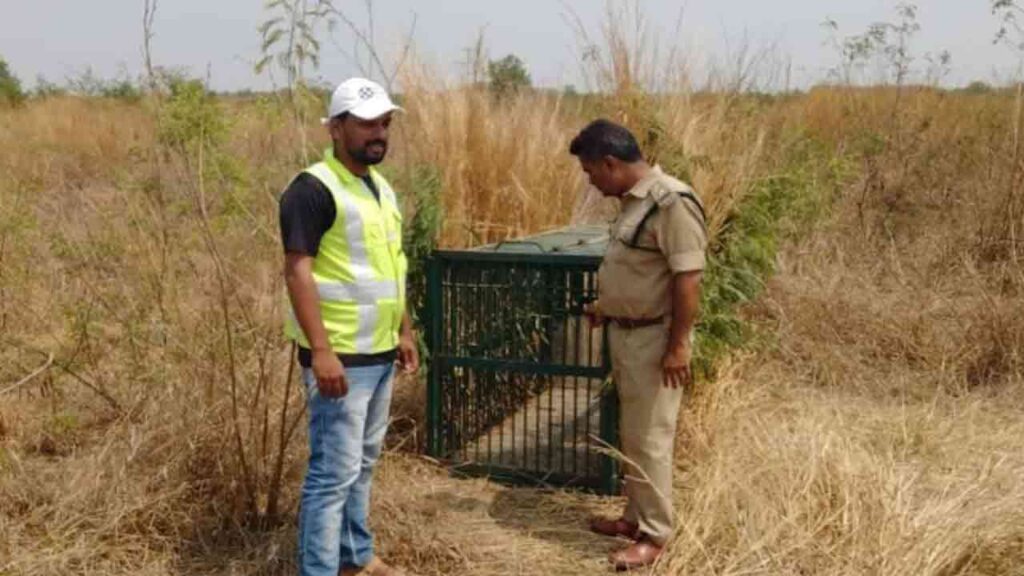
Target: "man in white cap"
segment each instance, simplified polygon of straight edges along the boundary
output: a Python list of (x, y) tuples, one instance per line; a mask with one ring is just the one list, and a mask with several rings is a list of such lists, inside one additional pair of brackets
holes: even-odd
[(301, 576), (392, 575), (399, 573), (374, 555), (372, 535), (367, 522), (372, 475), (386, 431), (396, 362), (408, 374), (420, 366), (411, 323), (405, 310), (407, 261), (401, 243), (401, 215), (396, 197), (388, 182), (372, 167), (385, 159), (392, 113), (399, 109), (381, 86), (364, 78), (352, 78), (339, 85), (332, 96), (327, 117), (323, 119), (333, 143), (321, 160), (296, 176), (280, 198), (280, 225), (285, 255), (285, 276), (291, 307), (285, 334), (299, 345), (298, 357), (308, 396), (310, 459), (302, 491), (298, 545)]

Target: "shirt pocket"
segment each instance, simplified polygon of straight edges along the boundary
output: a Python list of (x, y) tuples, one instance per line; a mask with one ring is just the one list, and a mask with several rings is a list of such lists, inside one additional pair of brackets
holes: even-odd
[(369, 215), (364, 219), (365, 235), (368, 244), (376, 248), (388, 243), (388, 221), (389, 215), (384, 213), (378, 213)]

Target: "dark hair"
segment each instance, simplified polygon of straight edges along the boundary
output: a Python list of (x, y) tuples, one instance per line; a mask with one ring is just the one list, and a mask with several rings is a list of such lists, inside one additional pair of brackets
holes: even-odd
[(571, 154), (583, 160), (592, 161), (608, 156), (630, 163), (641, 160), (643, 156), (637, 140), (629, 130), (622, 126), (605, 119), (598, 119), (586, 126), (572, 141), (569, 150)]
[(333, 120), (337, 120), (341, 122), (342, 122), (350, 116), (350, 112), (348, 111), (344, 111), (346, 112), (341, 112), (341, 113), (330, 118)]

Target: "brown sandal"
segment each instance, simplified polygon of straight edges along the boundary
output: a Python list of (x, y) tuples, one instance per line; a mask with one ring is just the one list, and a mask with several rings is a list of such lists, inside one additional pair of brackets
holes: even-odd
[(632, 523), (623, 518), (613, 519), (601, 517), (596, 517), (591, 519), (589, 524), (590, 530), (598, 534), (610, 537), (622, 537), (632, 539), (638, 539), (639, 525)]
[(617, 571), (629, 570), (649, 566), (658, 560), (662, 553), (663, 547), (658, 545), (641, 533), (637, 542), (621, 550), (614, 552), (609, 555), (609, 561)]

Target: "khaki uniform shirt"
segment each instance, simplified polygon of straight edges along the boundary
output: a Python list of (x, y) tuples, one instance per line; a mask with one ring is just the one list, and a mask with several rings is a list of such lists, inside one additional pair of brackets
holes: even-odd
[[(683, 198), (678, 192), (693, 192), (689, 186), (654, 167), (648, 175), (623, 196), (620, 213), (611, 225), (609, 245), (599, 271), (599, 310), (604, 316), (634, 319), (652, 319), (671, 314), (670, 290), (672, 277), (675, 273), (704, 270), (707, 230), (701, 211), (688, 199)], [(637, 249), (629, 246), (638, 227)], [(658, 207), (645, 222), (644, 217), (654, 205)]]

